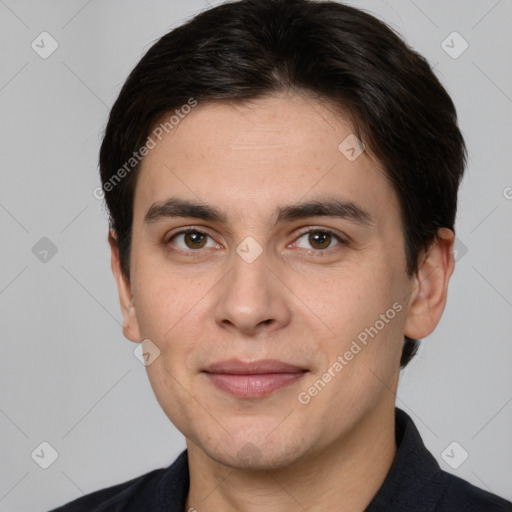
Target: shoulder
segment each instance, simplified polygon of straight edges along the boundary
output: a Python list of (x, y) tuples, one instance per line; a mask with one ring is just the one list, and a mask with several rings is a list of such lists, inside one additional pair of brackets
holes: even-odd
[(121, 512), (138, 511), (140, 506), (150, 507), (146, 509), (156, 512), (160, 510), (157, 503), (162, 492), (175, 492), (180, 498), (184, 491), (188, 491), (188, 475), (187, 452), (185, 449), (169, 467), (154, 470), (125, 482), (101, 489), (81, 497), (50, 511), (51, 512)]
[(160, 468), (125, 482), (115, 485), (90, 493), (49, 512), (79, 512), (92, 511), (96, 512), (107, 510), (110, 512), (112, 506), (120, 503), (124, 503), (143, 489), (154, 485), (158, 478), (164, 470)]
[(455, 475), (441, 469), (438, 462), (426, 447), (411, 417), (401, 409), (396, 408), (395, 427), (397, 450), (392, 466), (382, 486), (367, 509), (367, 512), (409, 511), (436, 512), (512, 512), (512, 503), (490, 492), (484, 490)]
[(441, 476), (444, 486), (444, 492), (441, 500), (435, 512), (461, 511), (468, 512), (512, 512), (512, 503), (496, 495), (475, 486), (463, 479), (445, 471), (441, 471)]

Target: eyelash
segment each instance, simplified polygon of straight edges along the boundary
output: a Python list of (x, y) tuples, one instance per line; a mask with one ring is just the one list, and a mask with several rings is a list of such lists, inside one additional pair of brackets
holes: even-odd
[[(339, 245), (348, 245), (348, 241), (332, 230), (328, 228), (312, 228), (310, 227), (300, 232), (294, 240), (294, 244), (305, 235), (311, 233), (321, 233), (328, 234), (335, 238), (339, 243)], [(192, 226), (172, 234), (164, 244), (169, 245), (174, 238), (180, 235), (190, 233), (195, 233), (208, 236), (213, 239), (208, 233), (198, 228)], [(322, 253), (335, 249), (334, 247), (323, 249), (304, 249), (309, 252)], [(188, 254), (201, 251), (198, 249), (188, 249), (188, 250), (177, 248), (179, 249), (175, 249), (177, 252), (188, 253)]]

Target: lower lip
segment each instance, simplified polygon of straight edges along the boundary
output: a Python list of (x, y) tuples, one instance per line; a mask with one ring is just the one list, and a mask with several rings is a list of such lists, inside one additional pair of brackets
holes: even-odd
[(291, 373), (250, 374), (241, 375), (235, 374), (206, 373), (213, 384), (220, 389), (240, 398), (257, 398), (266, 396), (279, 389), (289, 385), (300, 379), (306, 372), (295, 372)]

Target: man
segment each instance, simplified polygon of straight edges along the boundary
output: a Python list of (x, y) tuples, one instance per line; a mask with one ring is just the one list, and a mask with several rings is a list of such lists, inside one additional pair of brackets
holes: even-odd
[(394, 405), (400, 369), (414, 356), (419, 340), (432, 332), (441, 318), (454, 265), (453, 251), (457, 190), (464, 171), (466, 153), (452, 101), (427, 64), (382, 22), (356, 9), (338, 3), (301, 0), (244, 0), (211, 8), (160, 39), (132, 71), (112, 110), (100, 153), (100, 171), (110, 218), (110, 243), (126, 338), (142, 344), (150, 382), (163, 411), (186, 438), (187, 448), (171, 466), (90, 494), (56, 510), (61, 511), (308, 511), (512, 511), (510, 503), (441, 470), (423, 444), (412, 419)]

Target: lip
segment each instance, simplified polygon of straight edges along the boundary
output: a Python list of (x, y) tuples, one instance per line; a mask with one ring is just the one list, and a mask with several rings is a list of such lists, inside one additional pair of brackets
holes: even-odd
[(300, 379), (309, 370), (278, 360), (268, 359), (251, 362), (245, 362), (235, 359), (231, 359), (211, 364), (204, 372), (212, 383), (219, 389), (239, 398), (258, 398), (267, 396), (277, 390), (290, 385)]

